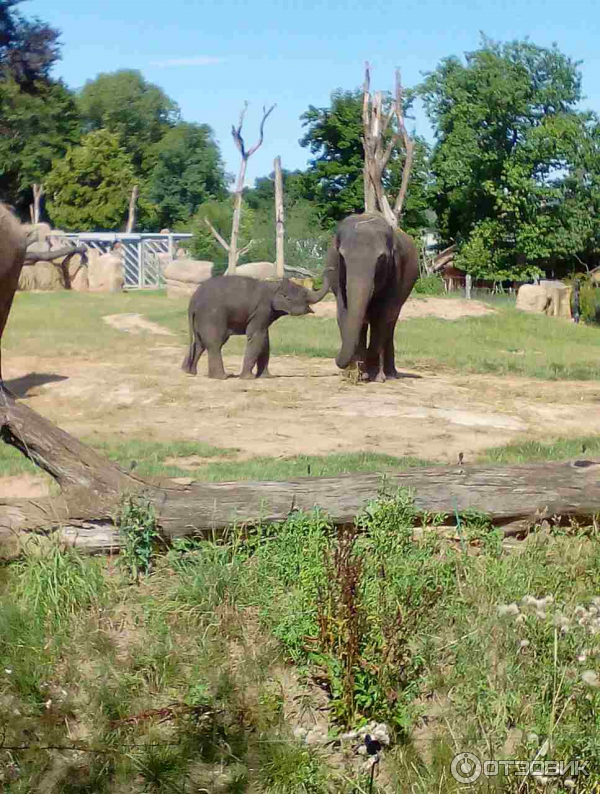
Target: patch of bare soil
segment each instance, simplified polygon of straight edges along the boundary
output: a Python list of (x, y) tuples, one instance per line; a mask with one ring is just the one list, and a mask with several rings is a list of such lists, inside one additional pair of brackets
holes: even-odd
[[(430, 317), (435, 317), (448, 320), (454, 320), (469, 316), (480, 316), (495, 313), (494, 309), (482, 302), (474, 300), (456, 299), (451, 300), (433, 297), (425, 298), (409, 298), (400, 313), (400, 321)], [(313, 307), (315, 314), (320, 317), (336, 318), (336, 303), (332, 301), (323, 301)]]
[(144, 331), (159, 335), (163, 335), (174, 336), (173, 332), (163, 327), (158, 324), (145, 319), (141, 315), (134, 313), (121, 313), (123, 314), (107, 315), (102, 318), (107, 324), (119, 330), (138, 334)]
[(0, 496), (7, 498), (29, 498), (33, 499), (48, 496), (50, 491), (48, 478), (33, 475), (25, 474), (20, 476), (0, 477)]
[[(207, 358), (201, 358), (198, 377), (185, 376), (179, 368), (187, 345), (157, 342), (146, 347), (133, 337), (130, 351), (101, 360), (36, 357), (6, 359), (6, 370), (12, 378), (26, 383), (31, 373), (48, 373), (36, 379), (33, 389), (22, 392), (29, 406), (79, 438), (117, 441), (135, 437), (156, 441), (195, 440), (238, 450), (237, 460), (255, 456), (286, 457), (301, 454), (326, 455), (331, 453), (376, 452), (399, 456), (413, 456), (443, 463), (454, 463), (463, 451), (465, 463), (471, 463), (482, 450), (517, 440), (600, 433), (600, 384), (593, 382), (549, 382), (520, 378), (437, 373), (431, 369), (403, 371), (401, 379), (380, 384), (353, 385), (345, 380), (332, 359), (308, 359), (271, 355), (272, 379), (214, 381), (207, 378)], [(11, 479), (13, 495), (30, 495), (32, 479)], [(241, 356), (228, 354), (226, 345), (223, 358), (228, 372), (240, 373)], [(168, 462), (193, 468), (200, 460), (170, 458)], [(6, 485), (0, 482), (0, 493), (6, 494)]]

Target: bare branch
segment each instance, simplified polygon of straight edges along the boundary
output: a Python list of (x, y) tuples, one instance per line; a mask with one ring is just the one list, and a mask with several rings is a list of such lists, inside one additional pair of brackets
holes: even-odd
[(260, 127), (259, 138), (258, 142), (249, 150), (246, 156), (246, 159), (253, 155), (262, 144), (264, 139), (264, 127), (266, 120), (271, 113), (275, 108), (277, 104), (273, 104), (269, 110), (267, 111), (265, 106), (263, 106), (263, 117), (261, 121)]
[(413, 162), (414, 150), (414, 146), (407, 132), (404, 121), (404, 117), (402, 103), (402, 91), (400, 71), (396, 69), (396, 92), (395, 107), (398, 124), (398, 128), (403, 140), (406, 154), (401, 183), (401, 187), (394, 206), (394, 215), (398, 218), (401, 216)]
[(248, 102), (246, 100), (242, 109), (240, 113), (239, 122), (237, 129), (232, 124), (232, 134), (235, 143), (241, 154), (243, 159), (247, 159), (243, 138), (241, 136), (241, 132), (246, 111), (248, 106)]
[(223, 247), (225, 251), (229, 252), (230, 248), (229, 245), (219, 233), (213, 226), (207, 217), (204, 217), (204, 221), (219, 244)]
[(39, 261), (49, 262), (66, 256), (70, 257), (76, 254), (84, 255), (87, 253), (87, 249), (85, 245), (73, 246), (68, 245), (62, 248), (48, 251), (28, 251), (25, 255), (25, 265), (33, 264)]
[(237, 259), (241, 258), (240, 257), (245, 255), (250, 249), (254, 243), (254, 239), (251, 239), (247, 245), (237, 252)]

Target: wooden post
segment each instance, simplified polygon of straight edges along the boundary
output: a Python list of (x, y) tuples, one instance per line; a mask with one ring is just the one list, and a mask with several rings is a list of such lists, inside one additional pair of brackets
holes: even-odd
[(135, 185), (132, 190), (129, 206), (128, 218), (126, 228), (126, 233), (131, 234), (135, 229), (137, 214), (137, 203), (139, 195), (139, 186)]
[(466, 275), (465, 284), (465, 295), (467, 300), (471, 300), (472, 280), (472, 276), (469, 274)]
[(281, 159), (279, 155), (274, 161), (275, 179), (275, 209), (276, 231), (276, 258), (277, 278), (284, 278), (284, 237), (285, 233), (284, 220), (283, 183), (281, 165)]
[(31, 224), (37, 224), (40, 222), (41, 208), (41, 200), (45, 194), (45, 190), (42, 184), (38, 184), (34, 183), (32, 186), (33, 196), (33, 203), (30, 207)]

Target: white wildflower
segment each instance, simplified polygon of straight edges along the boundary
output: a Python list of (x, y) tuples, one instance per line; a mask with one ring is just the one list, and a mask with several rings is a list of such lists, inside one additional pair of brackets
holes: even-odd
[(596, 687), (600, 687), (600, 680), (595, 672), (591, 670), (587, 670), (580, 676), (584, 682), (590, 686)]

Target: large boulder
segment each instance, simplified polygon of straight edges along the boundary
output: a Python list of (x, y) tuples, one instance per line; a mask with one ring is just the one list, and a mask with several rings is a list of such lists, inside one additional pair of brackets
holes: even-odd
[(242, 265), (236, 267), (236, 275), (252, 277), (258, 279), (277, 279), (277, 270), (275, 265), (269, 262), (253, 262)]
[(517, 294), (516, 309), (536, 313), (544, 313), (548, 316), (559, 317), (570, 319), (571, 315), (570, 308), (570, 287), (559, 281), (543, 281), (536, 285), (525, 284), (520, 287)]
[(27, 264), (22, 268), (18, 284), (18, 290), (23, 291), (59, 291), (65, 288), (62, 270), (51, 262), (40, 261), (33, 264)]
[(123, 259), (121, 255), (119, 247), (115, 247), (113, 251), (106, 253), (102, 253), (96, 249), (89, 248), (88, 253), (88, 270), (89, 292), (108, 292), (113, 293), (122, 291), (125, 283), (125, 273)]
[(213, 263), (208, 261), (195, 260), (188, 258), (178, 258), (169, 262), (164, 269), (163, 273), (167, 291), (167, 296), (176, 298), (183, 297), (191, 297), (196, 290), (199, 284), (208, 279), (212, 276)]

